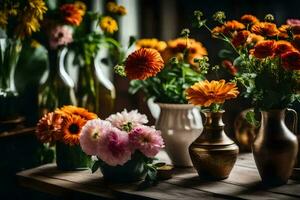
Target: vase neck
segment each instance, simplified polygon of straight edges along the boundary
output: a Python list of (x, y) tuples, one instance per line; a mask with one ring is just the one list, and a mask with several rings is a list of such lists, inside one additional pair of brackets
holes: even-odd
[(265, 123), (270, 123), (277, 122), (275, 123), (282, 122), (284, 123), (286, 109), (279, 109), (277, 110), (261, 111), (261, 115), (262, 119), (261, 121), (262, 125)]
[(206, 118), (205, 123), (204, 125), (208, 127), (218, 127), (223, 128), (224, 126), (224, 124), (222, 118), (224, 111), (216, 112), (203, 111), (203, 113), (205, 117)]

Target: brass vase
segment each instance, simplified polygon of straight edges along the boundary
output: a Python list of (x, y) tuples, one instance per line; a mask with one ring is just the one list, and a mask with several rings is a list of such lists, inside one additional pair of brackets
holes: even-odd
[(238, 146), (225, 134), (224, 129), (224, 124), (222, 120), (222, 116), (225, 111), (213, 112), (207, 111), (209, 110), (204, 110), (203, 112), (206, 118), (203, 131), (201, 135), (190, 145), (189, 150), (190, 156), (194, 166), (198, 173), (201, 178), (213, 180), (219, 180), (224, 179), (228, 177), (236, 161), (239, 150)]
[(287, 127), (285, 123), (285, 117), (286, 111), (294, 113), (294, 126), (295, 126), (297, 115), (295, 111), (291, 109), (282, 109), (278, 110), (261, 111), (261, 126), (252, 147), (255, 161), (263, 183), (267, 185), (280, 185), (285, 184), (291, 175), (296, 159), (297, 154), (298, 150), (298, 143), (297, 138)]

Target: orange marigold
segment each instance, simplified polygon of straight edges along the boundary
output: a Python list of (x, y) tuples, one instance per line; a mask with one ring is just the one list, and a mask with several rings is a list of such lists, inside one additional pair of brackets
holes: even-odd
[(144, 48), (150, 48), (155, 49), (160, 52), (164, 51), (167, 46), (166, 42), (157, 40), (158, 39), (153, 38), (149, 39), (150, 38), (143, 38), (145, 39), (141, 39), (136, 42), (136, 47), (137, 49)]
[(55, 112), (60, 114), (63, 115), (67, 114), (71, 115), (75, 115), (79, 116), (84, 119), (86, 120), (90, 120), (95, 119), (98, 117), (95, 113), (90, 112), (84, 108), (74, 106), (70, 105), (66, 105), (68, 106), (64, 106), (61, 108), (56, 110)]
[(282, 65), (286, 70), (300, 70), (300, 53), (297, 51), (290, 51), (292, 52), (288, 52), (281, 55)]
[(276, 46), (276, 42), (272, 40), (265, 40), (260, 42), (255, 45), (253, 50), (251, 52), (256, 58), (260, 58), (261, 59), (272, 56), (274, 55)]
[(61, 138), (61, 134), (60, 133), (63, 120), (62, 116), (60, 114), (52, 112), (45, 114), (39, 121), (37, 125), (36, 131), (36, 135), (39, 140), (44, 143), (49, 143), (52, 145), (58, 140)]
[(183, 59), (183, 54), (186, 49), (188, 54), (187, 60), (191, 65), (195, 65), (194, 60), (196, 58), (200, 58), (208, 54), (206, 49), (201, 42), (199, 42), (193, 39), (177, 38), (178, 39), (171, 40), (167, 42), (167, 48), (162, 52), (162, 56), (165, 62), (167, 62), (170, 58), (175, 57), (180, 60)]
[(252, 32), (259, 35), (270, 37), (275, 36), (279, 34), (279, 30), (277, 28), (276, 24), (268, 22), (261, 22), (254, 24), (251, 29)]
[(246, 14), (241, 17), (241, 22), (244, 24), (254, 24), (259, 22), (258, 18), (254, 16), (249, 14)]
[(236, 34), (234, 36), (232, 40), (232, 43), (235, 47), (242, 46), (245, 44), (248, 38), (248, 37), (251, 33), (249, 31), (245, 30), (241, 31), (240, 31)]
[(230, 33), (231, 32), (238, 31), (244, 29), (245, 29), (245, 25), (235, 20), (231, 20), (233, 21), (229, 21), (225, 22), (223, 26), (224, 26), (224, 30), (223, 33), (226, 34)]
[(294, 51), (295, 50), (291, 43), (287, 41), (283, 40), (278, 40), (280, 41), (276, 41), (275, 53), (276, 55), (280, 55), (287, 52), (292, 51)]
[(79, 26), (82, 20), (82, 14), (83, 14), (82, 10), (80, 10), (78, 6), (74, 4), (63, 4), (60, 8), (61, 14), (65, 22), (71, 25)]
[(63, 121), (61, 130), (62, 136), (62, 142), (63, 142), (68, 145), (77, 145), (79, 144), (79, 140), (80, 134), (82, 127), (86, 124), (87, 120), (86, 120), (81, 117), (77, 115), (65, 115), (64, 117), (64, 121)]
[(130, 79), (135, 79), (144, 80), (148, 78), (156, 75), (164, 66), (164, 62), (160, 54), (157, 50), (153, 49), (146, 48), (142, 48), (135, 51), (128, 56), (125, 62), (125, 68), (126, 76)]
[(235, 83), (226, 83), (225, 80), (221, 80), (217, 81), (214, 80), (210, 82), (207, 80), (203, 81), (201, 81), (196, 83), (186, 90), (186, 94), (188, 102), (195, 105), (200, 106), (208, 107), (213, 104), (221, 104), (225, 102), (225, 100), (236, 98), (239, 93)]

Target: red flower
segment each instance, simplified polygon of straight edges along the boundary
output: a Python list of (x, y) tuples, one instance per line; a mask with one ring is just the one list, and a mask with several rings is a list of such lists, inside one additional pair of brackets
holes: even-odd
[(254, 48), (251, 52), (256, 58), (260, 58), (261, 59), (272, 56), (274, 55), (276, 46), (276, 42), (272, 40), (266, 40), (264, 41), (258, 42), (254, 47)]
[(276, 42), (276, 46), (275, 51), (276, 55), (280, 55), (287, 52), (293, 51), (295, 50), (291, 43), (287, 41), (283, 40), (280, 40)]
[(142, 48), (135, 51), (131, 54), (128, 57), (125, 62), (125, 68), (126, 76), (130, 79), (135, 79), (144, 80), (148, 78), (156, 75), (164, 66), (164, 62), (159, 52), (154, 49)]
[(236, 47), (244, 45), (246, 43), (247, 39), (250, 34), (250, 32), (245, 30), (241, 31), (240, 31), (233, 37), (232, 42), (232, 44)]
[(287, 70), (300, 70), (300, 53), (296, 51), (290, 51), (292, 52), (288, 52), (281, 55), (282, 63), (283, 67)]
[(229, 70), (229, 71), (232, 75), (236, 75), (238, 70), (237, 69), (232, 63), (231, 61), (227, 60), (223, 60), (222, 62), (222, 66)]

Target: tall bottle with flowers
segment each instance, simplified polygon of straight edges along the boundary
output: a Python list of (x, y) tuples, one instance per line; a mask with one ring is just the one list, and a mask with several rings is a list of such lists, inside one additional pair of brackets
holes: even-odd
[(0, 42), (0, 111), (0, 120), (6, 120), (11, 119), (16, 117), (17, 112), (16, 107), (16, 103), (18, 92), (15, 86), (15, 82), (14, 78), (16, 67), (22, 47), (22, 41), (26, 38), (31, 36), (35, 32), (39, 31), (40, 26), (40, 22), (43, 18), (43, 16), (47, 9), (43, 0), (39, 0), (13, 1), (5, 0), (1, 1), (0, 10), (0, 28), (3, 34), (1, 35)]
[(188, 148), (192, 141), (198, 137), (203, 127), (201, 117), (197, 107), (192, 105), (188, 105), (185, 96), (185, 90), (190, 86), (199, 81), (204, 79), (204, 74), (206, 74), (208, 69), (204, 61), (207, 60), (207, 54), (206, 50), (201, 43), (189, 38), (189, 30), (183, 30), (183, 37), (166, 42), (155, 39), (143, 39), (136, 42), (137, 50), (128, 56), (124, 63), (124, 67), (117, 66), (117, 71), (132, 80), (129, 91), (133, 94), (140, 90), (144, 92), (147, 98), (152, 98), (160, 106), (160, 113), (155, 125), (162, 133), (166, 146), (166, 150), (172, 161), (175, 166), (187, 167), (191, 167), (192, 163), (189, 156)]
[[(74, 41), (71, 46), (70, 49), (75, 51), (75, 55), (78, 66), (78, 74), (76, 83), (76, 97), (79, 106), (85, 107), (97, 113), (101, 118), (106, 117), (113, 111), (116, 94), (114, 85), (104, 72), (103, 67), (110, 66), (114, 66), (122, 57), (121, 46), (117, 40), (114, 37), (118, 30), (118, 25), (117, 21), (118, 17), (125, 15), (127, 11), (124, 7), (113, 2), (109, 2), (106, 6), (106, 10), (108, 15), (104, 15), (100, 12), (88, 12), (88, 14), (84, 16), (84, 21), (80, 27), (76, 28), (74, 35)], [(84, 30), (84, 26), (87, 29), (87, 25), (94, 22), (98, 25), (91, 30)], [(102, 32), (97, 29), (100, 27)], [(81, 7), (85, 7), (84, 3)]]
[[(199, 28), (205, 26), (211, 33), (213, 37), (220, 39), (230, 44), (233, 50), (232, 54), (234, 58), (233, 65), (238, 69), (234, 79), (246, 89), (242, 94), (246, 98), (250, 98), (256, 111), (260, 111), (261, 115), (260, 128), (257, 136), (252, 146), (254, 157), (263, 182), (267, 184), (276, 185), (280, 185), (286, 183), (291, 174), (295, 162), (298, 149), (298, 144), (296, 136), (291, 132), (294, 131), (297, 123), (297, 113), (287, 107), (291, 106), (293, 102), (300, 100), (299, 89), (299, 84), (300, 56), (298, 42), (299, 27), (291, 21), (279, 27), (274, 22), (274, 17), (268, 13), (262, 22), (253, 15), (243, 15), (240, 20), (225, 21), (225, 14), (222, 12), (218, 12), (214, 15), (214, 19), (221, 25), (211, 29), (206, 25), (206, 21), (200, 11), (195, 12)], [(291, 112), (294, 117), (294, 127), (290, 131), (285, 124), (285, 113)], [(253, 112), (249, 112), (248, 117), (252, 122), (256, 122)]]
[(49, 61), (47, 77), (42, 79), (39, 94), (39, 103), (41, 116), (46, 113), (58, 107), (69, 104), (73, 105), (77, 105), (75, 94), (75, 84), (73, 80), (67, 72), (65, 68), (65, 59), (68, 51), (66, 46), (73, 42), (73, 32), (75, 27), (79, 26), (82, 21), (82, 17), (86, 13), (80, 2), (64, 4), (59, 6), (59, 9), (49, 11), (42, 26), (44, 35), (40, 38), (45, 47), (47, 48)]

